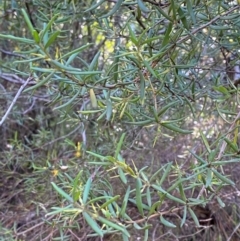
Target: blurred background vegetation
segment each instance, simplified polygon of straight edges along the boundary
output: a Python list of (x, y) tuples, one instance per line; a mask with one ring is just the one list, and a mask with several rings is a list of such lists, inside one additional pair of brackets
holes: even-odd
[(85, 1), (65, 0), (1, 0), (0, 5), (0, 139), (0, 240), (198, 240), (240, 240), (239, 159), (239, 100), (240, 66), (239, 58), (240, 26), (239, 1), (208, 0), (135, 0), (89, 0)]

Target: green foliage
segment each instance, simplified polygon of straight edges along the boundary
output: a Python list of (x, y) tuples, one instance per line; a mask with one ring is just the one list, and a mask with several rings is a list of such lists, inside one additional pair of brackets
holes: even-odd
[[(4, 27), (0, 35), (2, 58), (1, 62), (0, 86), (7, 102), (4, 109), (0, 111), (1, 116), (12, 101), (17, 84), (22, 85), (29, 76), (33, 78), (20, 96), (33, 102), (31, 106), (26, 107), (26, 102), (19, 98), (19, 104), (8, 119), (4, 120), (4, 146), (10, 145), (14, 151), (2, 149), (7, 161), (1, 160), (1, 165), (8, 170), (4, 174), (9, 177), (9, 171), (16, 160), (27, 159), (32, 173), (44, 174), (48, 170), (53, 170), (48, 176), (48, 193), (52, 187), (55, 194), (53, 203), (44, 209), (46, 216), (46, 225), (56, 228), (53, 233), (54, 238), (70, 240), (75, 231), (86, 238), (120, 234), (123, 240), (130, 240), (136, 230), (143, 231), (144, 240), (149, 240), (152, 226), (152, 221), (156, 220), (167, 228), (176, 229), (176, 236), (181, 235), (181, 230), (191, 219), (194, 227), (204, 227), (197, 213), (197, 206), (205, 207), (216, 201), (221, 208), (225, 206), (221, 193), (225, 186), (234, 187), (236, 183), (224, 172), (224, 167), (239, 162), (238, 132), (239, 124), (238, 70), (239, 20), (239, 5), (222, 1), (174, 1), (160, 2), (139, 0), (134, 2), (120, 0), (114, 1), (35, 1), (28, 3), (10, 1), (0, 2), (1, 14), (5, 17), (0, 24)], [(139, 164), (139, 156), (129, 159), (122, 156), (126, 150), (130, 152), (141, 128), (150, 132), (152, 137), (143, 146), (152, 146), (167, 137), (173, 153), (175, 148), (173, 138), (183, 138), (189, 144), (183, 143), (191, 155), (188, 161), (183, 161), (175, 154), (175, 160), (160, 160), (160, 165), (154, 164), (162, 157), (155, 157), (151, 164), (149, 154), (144, 155), (145, 163)], [(221, 130), (219, 128), (210, 135), (194, 126), (194, 120), (205, 121), (209, 119), (219, 118), (227, 127)], [(32, 131), (30, 136), (13, 134), (11, 130), (17, 121), (17, 133), (22, 131), (19, 127), (29, 125), (28, 121), (40, 118), (36, 132)], [(38, 189), (38, 179), (33, 176), (26, 178), (33, 183), (30, 193)], [(200, 141), (201, 149), (196, 151), (197, 146), (187, 138)], [(42, 114), (45, 110), (54, 117), (45, 119)], [(37, 239), (47, 239), (48, 235), (38, 234)], [(130, 213), (130, 204), (134, 206), (135, 214)], [(27, 119), (24, 115), (30, 112), (34, 114)], [(16, 155), (24, 152), (24, 156)], [(86, 233), (82, 231), (87, 226)]]

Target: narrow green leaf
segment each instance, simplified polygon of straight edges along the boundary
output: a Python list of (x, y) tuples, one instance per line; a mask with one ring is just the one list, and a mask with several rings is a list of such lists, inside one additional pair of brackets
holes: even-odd
[(172, 194), (166, 193), (166, 197), (169, 199), (174, 201), (185, 205), (186, 203), (186, 202), (176, 197), (171, 195)]
[(210, 163), (214, 162), (214, 160), (217, 154), (219, 149), (217, 147), (216, 149), (211, 151), (208, 156), (208, 162)]
[(119, 51), (117, 51), (115, 56), (114, 59), (113, 66), (114, 64), (113, 73), (113, 79), (116, 84), (118, 80), (118, 73), (119, 75), (118, 71), (119, 65), (119, 61), (120, 57), (117, 55), (119, 55)]
[(148, 176), (144, 173), (144, 170), (148, 168), (148, 166), (146, 166), (142, 168), (139, 172), (139, 173), (142, 177), (145, 183), (146, 182), (147, 184), (148, 180)]
[(122, 240), (125, 241), (129, 241), (129, 239), (123, 232), (122, 234)]
[[(68, 72), (69, 73), (71, 73), (81, 75), (87, 75), (91, 76), (90, 75), (100, 74), (103, 72), (99, 71), (83, 71), (80, 69), (67, 66), (61, 63), (56, 60), (51, 60), (53, 59), (49, 60), (49, 62), (50, 62), (56, 66), (57, 67)], [(45, 72), (45, 68), (44, 71), (42, 71), (40, 72)], [(34, 66), (33, 68), (35, 68)]]
[(186, 18), (185, 15), (184, 10), (183, 12), (182, 7), (179, 7), (178, 9), (178, 13), (181, 21), (184, 27), (188, 30), (189, 30), (189, 26)]
[(123, 144), (124, 138), (125, 140), (126, 133), (122, 133), (122, 134), (118, 143), (117, 146), (114, 157), (116, 158), (114, 159), (118, 159), (118, 156), (121, 150)]
[(138, 210), (142, 216), (144, 215), (143, 210), (143, 206), (142, 199), (141, 190), (142, 184), (140, 178), (137, 178), (136, 181), (136, 203)]
[(103, 0), (99, 1), (96, 1), (96, 4), (92, 5), (91, 7), (84, 11), (85, 12), (87, 12), (91, 11), (95, 9), (105, 2), (107, 0)]
[(212, 182), (212, 178), (213, 174), (211, 169), (208, 168), (207, 172), (206, 181), (205, 187), (208, 188), (210, 185), (211, 187)]
[(90, 151), (86, 151), (86, 153), (87, 153), (101, 159), (102, 160), (107, 160), (107, 157), (100, 155), (96, 153)]
[(126, 121), (124, 122), (125, 124), (134, 125), (142, 126), (154, 123), (156, 121), (154, 119), (150, 119), (150, 120), (139, 121), (133, 122), (128, 122)]
[(53, 187), (59, 194), (65, 198), (70, 202), (73, 202), (73, 199), (64, 191), (53, 182), (51, 182), (51, 183)]
[[(165, 170), (163, 169), (167, 166), (167, 170), (169, 167), (168, 166), (170, 166), (171, 168), (172, 162), (170, 162), (166, 164), (162, 167), (157, 170), (151, 177), (149, 181), (151, 183), (154, 179), (155, 181), (155, 177), (156, 179), (158, 175), (162, 170)], [(160, 186), (162, 184), (161, 180), (160, 182)], [(162, 180), (164, 181), (164, 180), (166, 177)], [(165, 174), (165, 171), (164, 172)]]
[(171, 22), (175, 22), (174, 21), (169, 15), (170, 14), (168, 14), (160, 7), (156, 6), (156, 9), (167, 19)]
[(146, 13), (150, 12), (149, 11), (149, 9), (147, 8), (142, 0), (137, 0), (138, 5), (141, 10), (142, 11)]
[(65, 103), (61, 105), (54, 108), (52, 109), (55, 110), (56, 110), (64, 108), (70, 105), (79, 95), (81, 91), (80, 88), (75, 95), (69, 100)]
[(75, 178), (74, 177), (73, 186), (73, 192), (72, 190), (73, 201), (75, 202), (79, 200), (80, 193), (79, 186), (79, 182), (80, 176), (81, 176), (83, 171), (81, 169)]
[(189, 151), (200, 163), (208, 165), (208, 164), (204, 159), (197, 155), (193, 152), (190, 150)]
[(89, 66), (89, 70), (91, 71), (97, 69), (98, 67), (98, 63), (99, 57), (101, 53), (101, 51), (98, 51), (94, 57), (92, 61)]
[(174, 182), (173, 183), (167, 190), (168, 193), (169, 191), (169, 193), (174, 190), (178, 187), (179, 189), (179, 184), (183, 183), (189, 179), (185, 178), (179, 177), (178, 180), (177, 180)]
[(152, 227), (152, 225), (147, 222), (146, 222), (144, 226), (142, 227), (135, 222), (133, 225), (135, 229), (140, 230), (144, 230), (148, 229)]
[(224, 202), (223, 202), (219, 196), (217, 196), (217, 200), (220, 206), (223, 208), (226, 206)]
[(173, 20), (176, 21), (176, 9), (180, 8), (178, 7), (179, 6), (174, 4), (176, 3), (178, 3), (174, 0), (170, 0), (171, 3), (169, 9), (169, 15), (171, 11), (172, 12)]
[(232, 159), (225, 161), (215, 161), (210, 164), (214, 165), (225, 165), (231, 163), (239, 163), (240, 162), (240, 158), (235, 158), (237, 159)]
[[(169, 173), (171, 170), (172, 166), (172, 162), (168, 162), (170, 163), (166, 164), (166, 170), (164, 167), (163, 171), (163, 175), (162, 175), (160, 180), (158, 184), (160, 185), (158, 186), (161, 186), (165, 180), (169, 175)], [(151, 177), (150, 182), (152, 181), (153, 175), (152, 178)]]
[(234, 187), (235, 183), (221, 174), (213, 168), (211, 169), (212, 171), (216, 176), (217, 177), (222, 181), (227, 184), (232, 185), (233, 185)]
[(195, 12), (194, 14), (191, 0), (186, 0), (187, 4), (187, 8), (190, 15), (194, 24), (196, 24)]
[(82, 212), (84, 218), (88, 224), (99, 236), (103, 237), (103, 232), (97, 223), (88, 213), (84, 211), (83, 214)]
[(200, 20), (209, 21), (209, 17), (208, 19), (207, 15), (201, 13), (197, 13), (196, 16), (196, 17), (200, 19)]
[(119, 211), (119, 216), (122, 217), (124, 217), (124, 215), (126, 212), (126, 210), (128, 202), (130, 191), (130, 186), (128, 186), (128, 187), (123, 200), (120, 212)]
[(43, 56), (40, 56), (42, 57), (38, 57), (29, 59), (17, 60), (13, 62), (14, 64), (19, 63), (23, 63), (24, 64), (28, 63), (33, 64), (31, 63), (36, 62), (40, 60), (43, 60), (47, 57)]
[(182, 129), (175, 125), (170, 123), (165, 123), (161, 122), (163, 123), (159, 123), (166, 128), (171, 130), (175, 132), (177, 132), (183, 134), (191, 134), (192, 132), (193, 131), (187, 130)]
[(182, 182), (181, 181), (178, 185), (181, 198), (186, 202), (187, 199), (183, 188)]
[(211, 151), (210, 147), (208, 143), (207, 139), (201, 130), (199, 130), (199, 132), (203, 141), (204, 144), (208, 152), (210, 153)]
[[(72, 54), (68, 59), (65, 65), (68, 66), (72, 63), (73, 60), (77, 57), (79, 53), (78, 52), (73, 54)], [(88, 68), (88, 65), (87, 66)]]
[(29, 17), (25, 10), (26, 9), (21, 9), (23, 15), (29, 29), (30, 33), (32, 33), (32, 35), (34, 31), (36, 31), (33, 26)]
[(158, 115), (157, 113), (158, 117), (162, 116), (169, 108), (177, 104), (178, 103), (180, 102), (178, 101), (174, 101), (176, 102), (172, 102), (168, 104), (162, 108), (161, 109), (158, 113)]
[(149, 239), (148, 240), (149, 236), (149, 228), (146, 228), (144, 232), (144, 237), (143, 241), (148, 241)]
[(40, 38), (38, 32), (35, 30), (33, 30), (32, 35), (36, 43), (39, 44), (40, 42)]
[(230, 96), (229, 90), (226, 90), (228, 89), (223, 86), (213, 86), (212, 88), (217, 91), (227, 96)]
[(149, 185), (146, 189), (146, 193), (147, 203), (150, 208), (152, 205), (152, 201), (150, 188)]
[(108, 200), (98, 208), (101, 209), (99, 210), (103, 209), (108, 206), (112, 203), (119, 199), (120, 197), (120, 195), (117, 195)]
[(188, 206), (188, 210), (196, 225), (198, 228), (200, 225), (198, 219), (193, 210), (189, 207)]
[(17, 37), (10, 35), (8, 35), (0, 34), (0, 38), (5, 39), (11, 40), (24, 43), (27, 44), (34, 44), (35, 42), (34, 40), (23, 38)]
[(114, 218), (118, 217), (118, 216), (115, 211), (113, 207), (113, 205), (115, 202), (114, 203), (110, 203), (108, 206), (108, 209), (109, 211), (113, 218), (114, 216)]
[(203, 205), (206, 201), (202, 199), (194, 198), (188, 198), (188, 205)]
[(41, 40), (45, 38), (46, 36), (47, 38), (47, 33), (49, 29), (50, 29), (52, 25), (55, 21), (59, 15), (59, 13), (58, 13), (54, 15), (45, 27), (43, 31), (41, 32), (40, 33)]
[(122, 168), (119, 167), (118, 169), (118, 173), (121, 180), (124, 184), (127, 184), (127, 179), (125, 173), (122, 169)]
[(152, 205), (148, 214), (148, 216), (152, 215), (153, 213), (157, 212), (157, 211), (159, 207), (162, 203), (162, 201), (158, 201), (156, 202)]
[(150, 44), (152, 42), (156, 40), (158, 40), (164, 37), (157, 35), (159, 36), (150, 37), (152, 38), (147, 38), (141, 41), (142, 46), (143, 45), (146, 44)]
[(144, 104), (145, 94), (145, 80), (143, 75), (141, 71), (139, 71), (140, 79), (140, 96), (141, 104), (143, 105)]
[(230, 26), (228, 25), (209, 25), (210, 28), (214, 30), (231, 30)]
[(163, 216), (162, 214), (160, 217), (160, 219), (161, 223), (165, 225), (166, 227), (175, 228), (177, 228), (175, 227), (177, 226), (172, 223), (166, 220)]
[[(236, 14), (230, 14), (225, 16), (221, 16), (220, 19), (225, 20), (231, 20), (237, 18), (238, 20), (240, 16), (239, 13), (234, 13)], [(239, 0), (238, 1), (239, 3)]]
[(43, 47), (46, 49), (54, 42), (60, 33), (60, 31), (57, 31), (53, 33), (49, 38), (45, 46)]
[(33, 67), (30, 67), (31, 70), (40, 71), (38, 72), (47, 73), (51, 73), (55, 71), (56, 71), (55, 73), (56, 73), (58, 72), (54, 69), (48, 68)]
[(162, 188), (158, 185), (153, 184), (152, 187), (156, 190), (157, 190), (162, 193), (169, 199), (182, 204), (186, 204), (186, 202), (178, 198), (173, 196), (169, 193), (167, 192)]
[(90, 199), (87, 203), (87, 205), (89, 205), (98, 201), (101, 201), (101, 203), (106, 200), (108, 200), (112, 198), (112, 196), (106, 194), (104, 195), (99, 197), (93, 198)]
[(92, 180), (92, 179), (93, 178), (89, 177), (85, 185), (85, 187), (83, 192), (83, 196), (82, 199), (84, 205), (85, 203), (86, 205), (87, 201), (89, 194), (91, 186)]
[(38, 82), (34, 85), (24, 90), (23, 93), (26, 92), (37, 89), (38, 88), (42, 86), (50, 80), (53, 75), (54, 75), (55, 71), (52, 71), (47, 77), (42, 80)]
[[(149, 211), (151, 208), (147, 205), (143, 203), (142, 204), (143, 209)], [(129, 201), (135, 205), (136, 206), (137, 206), (136, 201), (136, 199), (131, 199), (130, 197)]]
[[(74, 210), (73, 208), (72, 209), (72, 204), (65, 207), (61, 208), (58, 208), (54, 207), (50, 209), (56, 210), (51, 212), (50, 212), (45, 215), (46, 216), (50, 216), (65, 212), (65, 211)], [(78, 210), (75, 210), (75, 211), (79, 212), (79, 208)]]
[(112, 15), (117, 11), (119, 10), (123, 1), (124, 0), (117, 0), (117, 1), (114, 6), (112, 10), (111, 10), (106, 14), (100, 17), (101, 18), (106, 18)]
[(185, 225), (187, 214), (187, 206), (184, 206), (183, 215), (181, 222), (181, 223), (180, 227), (183, 227), (184, 223)]
[(165, 34), (164, 37), (161, 48), (165, 47), (170, 41), (170, 34), (172, 30), (173, 24), (174, 23), (170, 22), (167, 29)]
[(131, 26), (129, 25), (131, 24), (127, 24), (127, 25), (129, 32), (130, 36), (130, 40), (136, 45), (134, 46), (138, 46), (138, 44), (139, 44), (136, 36), (135, 35), (134, 31), (133, 31)]
[(146, 28), (146, 29), (142, 31), (143, 32), (139, 35), (138, 39), (138, 43), (141, 45), (143, 45), (142, 42), (146, 40), (146, 34), (148, 39), (149, 38), (149, 34), (154, 30), (152, 29), (150, 29)]
[(79, 54), (79, 53), (87, 48), (93, 44), (88, 44), (90, 43), (87, 44), (82, 46), (70, 52), (69, 52), (61, 57), (60, 59), (64, 59), (70, 56), (71, 56), (76, 53)]
[(120, 231), (126, 235), (128, 237), (130, 237), (130, 235), (124, 226), (121, 226), (110, 221), (100, 216), (99, 217), (98, 215), (97, 220), (108, 226)]
[(156, 78), (157, 78), (157, 75), (156, 74), (150, 65), (148, 61), (144, 60), (143, 61), (143, 62), (145, 66), (152, 75)]
[(84, 115), (94, 114), (97, 113), (102, 112), (102, 110), (88, 110), (84, 111), (77, 111), (80, 113)]
[(233, 151), (238, 153), (239, 149), (238, 151), (238, 147), (237, 144), (229, 140), (229, 139), (225, 137), (223, 138), (224, 140)]

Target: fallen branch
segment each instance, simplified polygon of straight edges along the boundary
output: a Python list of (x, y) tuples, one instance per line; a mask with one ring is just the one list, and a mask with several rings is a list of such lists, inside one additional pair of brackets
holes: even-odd
[(20, 95), (23, 90), (27, 85), (30, 81), (30, 80), (34, 79), (31, 77), (30, 76), (20, 88), (17, 93), (8, 109), (2, 119), (0, 123), (0, 126), (2, 126), (2, 125), (6, 119), (13, 107)]

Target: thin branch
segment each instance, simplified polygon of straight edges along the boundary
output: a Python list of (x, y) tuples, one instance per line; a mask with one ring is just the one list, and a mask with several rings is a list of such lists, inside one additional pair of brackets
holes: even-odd
[(233, 240), (232, 239), (232, 237), (234, 234), (235, 233), (239, 230), (240, 224), (240, 222), (235, 228), (229, 237), (228, 237), (227, 241)]
[(0, 51), (5, 54), (8, 55), (22, 58), (26, 59), (27, 58), (23, 55), (19, 54), (9, 51), (5, 50), (0, 48)]
[[(25, 84), (26, 82), (26, 81), (15, 74), (5, 73), (0, 72), (0, 78), (2, 78), (2, 79), (13, 83), (20, 84)], [(36, 83), (36, 81), (28, 81), (28, 83), (26, 84), (31, 85), (35, 85)], [(33, 79), (32, 77), (31, 79)]]
[(0, 126), (2, 126), (2, 125), (6, 119), (13, 107), (20, 95), (23, 90), (27, 85), (30, 80), (32, 80), (32, 77), (29, 77), (23, 85), (21, 86), (13, 100), (7, 111), (3, 117), (0, 123)]
[(55, 143), (56, 142), (66, 138), (67, 137), (75, 133), (82, 127), (82, 123), (81, 123), (76, 127), (78, 128), (76, 128), (72, 131), (65, 135), (55, 139), (47, 143), (40, 147), (44, 147)]
[(144, 2), (147, 2), (153, 5), (160, 6), (158, 7), (164, 8), (170, 5), (170, 3), (162, 3), (160, 2), (162, 1), (158, 2), (151, 0), (144, 0)]
[(239, 9), (240, 7), (239, 5), (236, 6), (230, 9), (224, 13), (217, 16), (211, 20), (207, 23), (197, 28), (192, 31), (186, 36), (180, 39), (175, 43), (178, 44), (179, 44), (187, 40), (193, 35), (205, 28), (214, 23), (222, 17), (227, 15), (234, 11), (235, 10)]

